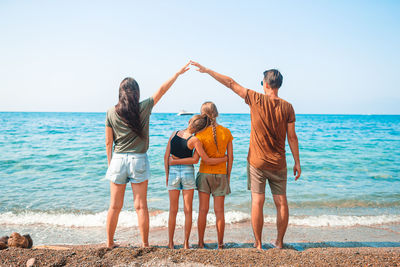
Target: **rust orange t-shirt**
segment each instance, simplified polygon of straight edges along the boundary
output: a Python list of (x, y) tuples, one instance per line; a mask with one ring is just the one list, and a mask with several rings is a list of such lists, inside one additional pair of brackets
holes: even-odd
[(254, 167), (267, 170), (279, 170), (286, 167), (285, 146), (288, 123), (295, 122), (295, 113), (291, 104), (283, 99), (272, 99), (268, 96), (251, 90), (247, 90), (245, 101), (250, 106), (251, 122), (250, 144), (248, 155), (248, 162)]
[[(217, 141), (218, 145), (218, 151), (214, 140), (213, 131), (212, 127), (210, 126), (195, 135), (201, 142), (205, 151), (209, 157), (215, 158), (216, 157), (222, 157), (226, 154), (227, 145), (234, 139), (230, 131), (230, 130), (220, 125), (217, 125), (216, 128)], [(221, 174), (227, 174), (227, 167), (226, 162), (221, 163), (217, 165), (207, 165), (202, 159), (201, 161), (199, 171), (200, 173)]]

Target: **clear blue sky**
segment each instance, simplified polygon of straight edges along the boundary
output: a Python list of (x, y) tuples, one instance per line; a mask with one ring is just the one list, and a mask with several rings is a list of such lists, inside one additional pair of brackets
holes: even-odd
[[(155, 90), (187, 61), (191, 59), (233, 78), (245, 87), (261, 91), (260, 83), (264, 69), (278, 68), (284, 76), (284, 82), (279, 95), (293, 104), (297, 113), (400, 114), (400, 1), (116, 1), (14, 1), (2, 0), (0, 4), (0, 111), (105, 111), (117, 102), (119, 82), (126, 76), (134, 77), (139, 82), (142, 98), (152, 95)], [(192, 111), (198, 111), (201, 103), (208, 99), (214, 101), (221, 112), (248, 112), (248, 108), (240, 98), (207, 75), (198, 73), (192, 69), (179, 79), (156, 108), (154, 112), (176, 112), (183, 108)]]

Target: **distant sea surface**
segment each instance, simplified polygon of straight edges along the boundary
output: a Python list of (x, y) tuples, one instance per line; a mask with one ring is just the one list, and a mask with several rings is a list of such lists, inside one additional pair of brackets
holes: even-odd
[[(104, 227), (109, 201), (109, 182), (104, 179), (107, 168), (104, 131), (105, 113), (46, 113), (24, 112), (0, 112), (0, 235), (7, 234), (4, 229), (18, 230), (45, 226), (55, 232), (57, 227), (90, 229), (94, 227)], [(291, 214), (290, 224), (310, 227), (367, 225), (400, 223), (400, 116), (378, 115), (297, 115), (296, 128), (299, 140), (302, 171), (302, 177), (297, 181), (293, 181), (293, 158), (287, 145), (288, 177), (287, 195)], [(151, 166), (151, 176), (148, 189), (148, 202), (151, 213), (151, 227), (166, 227), (168, 216), (168, 192), (165, 186), (163, 157), (168, 139), (174, 130), (185, 128), (190, 117), (173, 114), (157, 113), (151, 115), (150, 128), (150, 147), (148, 153)], [(246, 165), (250, 131), (250, 114), (220, 114), (218, 122), (231, 130), (234, 137), (234, 162), (231, 180), (231, 194), (226, 197), (226, 223), (236, 223), (249, 220), (251, 197), (247, 188)], [(127, 187), (124, 208), (119, 221), (119, 227), (137, 227), (130, 187)], [(275, 211), (270, 192), (267, 185), (267, 200), (265, 206), (265, 219), (272, 224), (275, 220)], [(197, 219), (198, 199), (196, 192), (194, 204), (194, 219)], [(178, 225), (183, 225), (183, 214), (178, 215)], [(211, 213), (208, 219), (210, 225), (216, 221)]]

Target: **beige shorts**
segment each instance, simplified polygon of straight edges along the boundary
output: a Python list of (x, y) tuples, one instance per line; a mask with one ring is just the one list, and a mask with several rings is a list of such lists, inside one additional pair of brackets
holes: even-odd
[(287, 175), (287, 169), (285, 168), (281, 170), (265, 170), (256, 168), (247, 163), (248, 188), (251, 192), (256, 193), (265, 194), (266, 181), (268, 181), (271, 191), (273, 195), (286, 195)]
[(201, 172), (197, 173), (196, 182), (197, 191), (206, 193), (211, 194), (214, 196), (224, 196), (231, 193), (230, 186), (228, 180), (228, 178), (226, 174), (214, 174), (200, 173)]

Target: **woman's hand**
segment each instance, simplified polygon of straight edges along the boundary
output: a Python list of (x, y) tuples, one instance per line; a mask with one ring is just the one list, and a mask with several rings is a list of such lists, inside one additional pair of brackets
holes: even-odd
[(190, 61), (176, 73), (179, 75), (180, 75), (184, 73), (190, 69), (190, 67), (188, 67), (190, 63)]
[(169, 89), (174, 83), (179, 76), (180, 75), (184, 73), (189, 69), (188, 65), (189, 67), (190, 61), (169, 79), (161, 85), (161, 86), (153, 95), (154, 106), (155, 105), (156, 105), (162, 97)]

